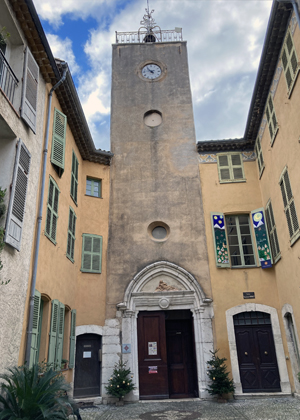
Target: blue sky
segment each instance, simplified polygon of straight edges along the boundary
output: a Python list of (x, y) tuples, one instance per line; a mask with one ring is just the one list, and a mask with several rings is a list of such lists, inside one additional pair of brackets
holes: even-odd
[[(153, 17), (162, 29), (183, 28), (183, 38), (187, 41), (189, 57), (189, 66), (197, 141), (241, 137), (243, 136), (266, 29), (273, 0), (149, 0), (150, 8), (155, 10)], [(111, 45), (115, 39), (115, 31), (137, 31), (144, 14), (147, 4), (147, 0), (34, 0), (35, 5), (52, 49), (54, 56), (68, 61), (96, 147), (106, 150), (110, 149), (109, 133), (110, 129), (110, 89), (111, 67)]]

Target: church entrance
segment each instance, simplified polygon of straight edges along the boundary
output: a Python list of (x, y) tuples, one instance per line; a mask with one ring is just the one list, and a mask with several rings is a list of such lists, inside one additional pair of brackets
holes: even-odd
[(154, 311), (156, 312), (145, 311), (139, 312), (138, 321), (138, 349), (139, 379), (140, 399), (192, 398), (198, 396), (197, 373), (195, 349), (193, 325), (192, 315), (190, 310), (172, 310), (168, 311)]

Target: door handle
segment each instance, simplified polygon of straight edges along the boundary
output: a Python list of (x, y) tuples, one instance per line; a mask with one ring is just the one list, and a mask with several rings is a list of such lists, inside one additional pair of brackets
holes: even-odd
[(245, 353), (246, 357), (248, 354), (246, 351)]
[(266, 355), (268, 355), (268, 352), (266, 351), (263, 353)]

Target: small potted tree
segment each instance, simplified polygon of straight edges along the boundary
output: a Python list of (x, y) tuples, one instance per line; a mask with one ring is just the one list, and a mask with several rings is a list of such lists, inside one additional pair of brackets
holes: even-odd
[(133, 375), (131, 375), (131, 370), (126, 368), (126, 362), (119, 361), (115, 365), (112, 376), (110, 377), (108, 385), (105, 387), (108, 394), (115, 397), (119, 399), (116, 403), (117, 407), (118, 406), (124, 405), (124, 397), (131, 391), (135, 388), (132, 379)]
[(229, 374), (227, 371), (227, 367), (225, 363), (227, 359), (225, 358), (219, 358), (217, 355), (218, 350), (214, 350), (216, 351), (211, 351), (212, 357), (207, 363), (208, 367), (208, 371), (207, 373), (212, 383), (207, 388), (208, 392), (212, 395), (216, 395), (218, 398), (218, 402), (227, 402), (226, 396), (229, 394), (234, 393), (235, 387), (232, 379), (229, 378)]

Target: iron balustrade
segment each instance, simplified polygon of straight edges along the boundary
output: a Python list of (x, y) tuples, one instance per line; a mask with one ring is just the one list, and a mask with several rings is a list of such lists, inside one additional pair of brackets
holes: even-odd
[[(182, 41), (182, 28), (177, 28), (174, 30), (155, 30), (151, 31), (151, 35), (154, 35), (155, 39), (155, 42), (175, 42)], [(146, 42), (145, 37), (150, 33), (145, 30), (139, 30), (141, 31), (129, 32), (116, 32), (116, 43), (141, 43)]]
[(9, 64), (6, 59), (3, 53), (0, 48), (0, 87), (10, 102), (13, 103), (14, 98), (15, 90), (18, 85), (19, 81), (15, 75)]

